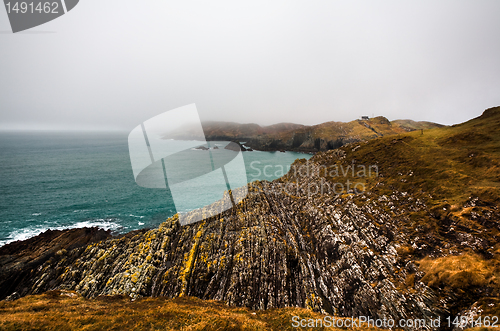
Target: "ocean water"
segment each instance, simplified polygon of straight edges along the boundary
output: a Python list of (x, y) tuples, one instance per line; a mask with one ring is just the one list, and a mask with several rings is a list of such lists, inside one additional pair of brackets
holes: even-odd
[[(27, 239), (49, 229), (63, 229), (90, 226), (95, 226), (121, 233), (143, 228), (154, 228), (177, 212), (168, 190), (144, 188), (137, 185), (134, 179), (129, 154), (127, 132), (100, 133), (90, 132), (1, 132), (0, 137), (0, 246), (13, 241)], [(254, 151), (243, 153), (248, 182), (260, 179), (272, 180), (284, 174), (292, 162), (299, 158), (309, 159), (312, 155), (290, 152), (268, 152)]]

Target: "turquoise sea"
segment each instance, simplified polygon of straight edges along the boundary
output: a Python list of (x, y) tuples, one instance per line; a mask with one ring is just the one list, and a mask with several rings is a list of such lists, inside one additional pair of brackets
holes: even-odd
[[(0, 246), (13, 241), (26, 239), (49, 229), (60, 229), (90, 226), (97, 226), (118, 233), (144, 228), (154, 228), (176, 212), (172, 199), (167, 190), (138, 187), (134, 180), (128, 149), (127, 132), (98, 133), (93, 132), (0, 132)], [(248, 182), (259, 179), (272, 180), (283, 174), (294, 160), (298, 158), (310, 159), (311, 155), (291, 152), (268, 152), (254, 151), (243, 153)]]

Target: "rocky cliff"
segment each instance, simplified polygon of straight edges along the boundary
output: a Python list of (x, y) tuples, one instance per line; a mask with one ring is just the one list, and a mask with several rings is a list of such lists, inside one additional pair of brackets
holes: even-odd
[(417, 265), (401, 260), (396, 249), (402, 244), (412, 244), (407, 237), (396, 231), (399, 223), (404, 221), (405, 207), (394, 207), (408, 205), (414, 208), (425, 208), (425, 204), (412, 202), (407, 194), (396, 192), (390, 197), (364, 194), (355, 198), (322, 196), (308, 198), (304, 187), (298, 196), (284, 193), (286, 182), (250, 184), (251, 195), (235, 209), (198, 224), (180, 227), (176, 218), (169, 219), (157, 229), (127, 237), (108, 240), (56, 254), (37, 268), (30, 270), (30, 278), (14, 289), (21, 295), (43, 292), (52, 289), (75, 290), (88, 297), (103, 295), (127, 294), (132, 297), (147, 296), (193, 296), (224, 301), (231, 305), (237, 305), (260, 309), (289, 306), (298, 306), (345, 316), (368, 316), (401, 318), (411, 316), (422, 318), (434, 317), (436, 313), (435, 298), (429, 288), (418, 282), (409, 288), (398, 288), (398, 284), (405, 284), (408, 277), (418, 272)]
[[(288, 174), (272, 182), (256, 182), (249, 184), (249, 195), (233, 209), (201, 222), (180, 227), (177, 217), (170, 218), (158, 228), (58, 251), (34, 267), (25, 263), (17, 270), (25, 275), (22, 282), (12, 285), (1, 278), (2, 298), (15, 292), (21, 296), (54, 289), (75, 290), (88, 298), (102, 295), (125, 294), (133, 298), (148, 296), (182, 297), (187, 296), (220, 300), (232, 305), (261, 309), (276, 307), (297, 306), (341, 316), (369, 316), (373, 318), (416, 318), (428, 320), (438, 316), (497, 313), (500, 290), (500, 213), (499, 209), (500, 151), (500, 108), (487, 110), (481, 117), (460, 125), (421, 132), (417, 131), (344, 146), (338, 149), (318, 153), (309, 160), (297, 160)], [(15, 258), (8, 260), (1, 254), (1, 272), (6, 275)], [(2, 252), (13, 254), (16, 250), (7, 245)]]
[(19, 293), (30, 293), (29, 285), (33, 280), (33, 273), (45, 263), (74, 249), (107, 239), (111, 237), (110, 233), (101, 229), (95, 228), (82, 228), (84, 229), (58, 230), (49, 230), (35, 237), (23, 241), (19, 241), (0, 247), (0, 298), (2, 299), (15, 292), (14, 297), (19, 296)]

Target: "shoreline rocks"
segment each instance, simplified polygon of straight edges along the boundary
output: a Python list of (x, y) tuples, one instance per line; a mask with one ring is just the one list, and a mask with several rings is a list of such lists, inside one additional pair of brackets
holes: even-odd
[(300, 194), (296, 198), (284, 193), (285, 182), (256, 182), (249, 184), (250, 195), (236, 207), (208, 220), (181, 227), (176, 217), (169, 219), (157, 229), (129, 234), (118, 238), (109, 238), (52, 255), (36, 267), (24, 271), (23, 283), (8, 287), (2, 282), (2, 299), (16, 291), (21, 295), (34, 294), (56, 289), (74, 290), (86, 297), (123, 294), (135, 298), (147, 296), (163, 296), (168, 297), (189, 296), (223, 301), (230, 305), (261, 309), (293, 306), (306, 307), (312, 310), (342, 316), (366, 316), (398, 319), (409, 316), (427, 319), (436, 318), (438, 310), (433, 292), (419, 281), (407, 288), (397, 288), (394, 284), (405, 283), (407, 277), (417, 272), (415, 265), (402, 260), (396, 250), (396, 243), (408, 240), (394, 229), (400, 220), (385, 210), (394, 200), (380, 201), (370, 194), (359, 197), (360, 200), (322, 195), (312, 199)]

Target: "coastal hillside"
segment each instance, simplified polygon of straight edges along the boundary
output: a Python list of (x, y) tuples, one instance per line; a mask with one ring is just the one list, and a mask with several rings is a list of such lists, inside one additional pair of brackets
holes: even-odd
[[(404, 133), (422, 129), (426, 130), (444, 126), (430, 122), (420, 122), (409, 120), (396, 120), (391, 122), (387, 118), (381, 116), (372, 118), (347, 122), (328, 122), (312, 126), (308, 126), (289, 123), (282, 123), (263, 127), (256, 124), (241, 124), (230, 122), (206, 122), (202, 124), (206, 139), (210, 141), (232, 141), (245, 142), (245, 145), (254, 149), (266, 151), (272, 151), (283, 150), (305, 152), (314, 152), (334, 149), (348, 143), (368, 140), (383, 136)], [(163, 138), (171, 139), (195, 139), (190, 134), (189, 128), (184, 128)]]
[[(383, 118), (373, 118), (368, 124), (372, 129), (351, 121), (361, 137), (364, 128), (378, 135), (376, 139), (360, 139), (335, 149), (319, 152), (310, 159), (297, 160), (286, 175), (272, 182), (259, 181), (248, 184), (249, 195), (234, 208), (198, 223), (180, 227), (177, 216), (166, 220), (159, 228), (106, 239), (51, 253), (34, 267), (27, 252), (20, 259), (7, 245), (1, 249), (0, 283), (2, 298), (13, 298), (55, 290), (75, 291), (88, 299), (108, 295), (126, 295), (135, 299), (146, 297), (194, 297), (257, 310), (288, 307), (304, 307), (316, 312), (341, 316), (366, 316), (398, 320), (416, 318), (429, 322), (439, 317), (456, 316), (500, 316), (500, 131), (500, 106), (486, 110), (480, 117), (456, 126), (410, 131), (411, 122), (389, 125)], [(325, 124), (314, 129), (327, 137), (339, 126)], [(34, 252), (44, 251), (44, 247), (35, 244), (30, 247)], [(392, 134), (377, 134), (390, 125)]]

